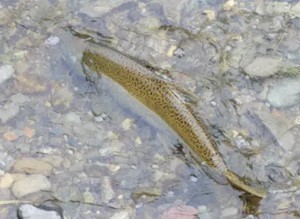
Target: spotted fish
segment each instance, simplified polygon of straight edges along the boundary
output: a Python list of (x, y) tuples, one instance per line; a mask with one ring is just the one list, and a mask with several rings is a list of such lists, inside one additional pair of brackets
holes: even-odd
[(84, 51), (82, 61), (88, 67), (99, 74), (104, 74), (120, 85), (135, 98), (141, 102), (164, 120), (181, 138), (188, 146), (196, 157), (200, 157), (201, 160), (214, 171), (218, 172), (225, 176), (231, 184), (235, 187), (258, 197), (265, 197), (267, 192), (263, 189), (258, 187), (254, 187), (247, 183), (240, 177), (228, 169), (217, 149), (216, 144), (203, 121), (194, 115), (191, 109), (181, 98), (181, 92), (178, 86), (162, 79), (151, 71), (127, 57), (113, 50), (103, 47), (96, 52), (89, 50)]

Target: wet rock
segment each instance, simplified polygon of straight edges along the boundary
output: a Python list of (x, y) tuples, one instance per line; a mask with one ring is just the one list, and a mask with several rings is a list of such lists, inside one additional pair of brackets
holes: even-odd
[(233, 0), (230, 0), (226, 1), (223, 5), (223, 9), (227, 11), (233, 9), (233, 8), (236, 4), (237, 3)]
[(53, 46), (59, 43), (60, 42), (60, 38), (57, 36), (51, 36), (45, 40), (45, 45), (48, 46)]
[(289, 107), (300, 103), (300, 77), (296, 77), (298, 78), (288, 78), (281, 81), (277, 83), (274, 87), (270, 89), (267, 95), (267, 99), (269, 103), (273, 106), (278, 107)]
[(234, 207), (230, 207), (228, 208), (227, 208), (223, 210), (222, 211), (222, 218), (232, 218), (232, 217), (237, 215), (238, 213), (238, 209)]
[(13, 67), (14, 66), (8, 65), (4, 65), (0, 67), (0, 84), (4, 83), (4, 82), (13, 77), (15, 71)]
[(11, 97), (11, 101), (14, 103), (19, 104), (24, 103), (30, 101), (30, 98), (29, 97), (24, 95), (20, 93), (18, 93), (16, 94)]
[(104, 1), (97, 2), (92, 1), (88, 1), (84, 3), (84, 4), (80, 9), (80, 13), (86, 14), (87, 15), (91, 17), (99, 17), (105, 13), (109, 12), (110, 11), (114, 8), (120, 6), (118, 5), (124, 4), (133, 0), (118, 0), (112, 1), (106, 0)]
[(144, 203), (148, 203), (152, 202), (157, 199), (157, 198), (161, 196), (162, 192), (163, 191), (159, 188), (153, 187), (139, 187), (141, 188), (136, 188), (133, 192), (131, 196), (132, 196), (133, 200), (137, 203), (139, 202)]
[(10, 142), (17, 140), (18, 139), (18, 135), (13, 131), (10, 131), (4, 134), (4, 139), (8, 141), (12, 141)]
[(2, 123), (6, 123), (7, 122), (11, 119), (15, 117), (19, 112), (19, 106), (12, 103), (8, 103), (4, 105), (0, 110), (0, 118), (2, 122)]
[(14, 181), (13, 176), (11, 174), (7, 173), (6, 173), (1, 177), (0, 182), (0, 188), (6, 189), (11, 187)]
[(212, 219), (212, 218), (209, 211), (206, 206), (202, 205), (203, 206), (199, 206), (198, 209), (199, 212), (198, 217), (201, 219)]
[(41, 219), (39, 218), (46, 219), (62, 219), (62, 218), (59, 213), (54, 210), (48, 209), (43, 209), (36, 207), (32, 205), (27, 204), (25, 205), (20, 206), (17, 212), (18, 216), (18, 219)]
[(22, 131), (23, 131), (23, 134), (28, 138), (32, 138), (35, 134), (36, 133), (35, 129), (33, 129), (27, 126), (25, 126)]
[(115, 193), (112, 187), (111, 181), (110, 177), (106, 176), (104, 176), (101, 183), (101, 198), (103, 202), (107, 203), (112, 199), (114, 198), (116, 194)]
[(41, 191), (49, 191), (51, 187), (51, 185), (49, 181), (45, 176), (37, 174), (33, 174), (25, 177), (22, 179), (21, 179), (13, 184), (12, 189), (13, 194), (18, 198), (20, 198), (26, 195)]
[(170, 208), (164, 212), (160, 218), (163, 219), (174, 219), (181, 218), (188, 219), (192, 219), (196, 218), (197, 214), (198, 214), (198, 210), (195, 208), (191, 206), (181, 205), (177, 206), (175, 206)]
[(50, 102), (55, 109), (58, 110), (64, 111), (68, 109), (70, 106), (71, 101), (72, 103), (73, 98), (73, 94), (69, 91), (67, 87), (61, 86), (59, 87), (57, 87), (54, 92), (51, 96), (50, 98)]
[(282, 59), (278, 57), (259, 57), (253, 60), (253, 61), (244, 68), (244, 70), (249, 76), (256, 77), (267, 77), (276, 73), (281, 69), (282, 65)]
[(128, 118), (126, 119), (122, 122), (122, 128), (126, 131), (130, 129), (131, 129), (131, 128), (133, 124), (133, 120)]
[(114, 214), (113, 215), (110, 219), (129, 219), (130, 217), (129, 213), (125, 211), (119, 211), (121, 212), (117, 212)]
[(37, 94), (45, 92), (47, 90), (48, 86), (45, 80), (40, 76), (32, 74), (26, 74), (25, 73), (17, 75), (16, 79), (17, 81), (17, 87), (22, 93)]
[(163, 4), (163, 11), (166, 17), (175, 23), (179, 23), (181, 18), (181, 12), (183, 8), (185, 5), (190, 3), (189, 1), (183, 0), (176, 0), (176, 2), (172, 1), (164, 1)]
[(290, 11), (290, 13), (291, 15), (299, 18), (300, 16), (300, 2), (297, 3), (293, 6), (292, 7)]
[(22, 158), (20, 159), (14, 163), (13, 167), (14, 171), (19, 172), (32, 174), (36, 173), (37, 174), (45, 175), (47, 176), (51, 174), (53, 167), (50, 163), (40, 160), (33, 158)]

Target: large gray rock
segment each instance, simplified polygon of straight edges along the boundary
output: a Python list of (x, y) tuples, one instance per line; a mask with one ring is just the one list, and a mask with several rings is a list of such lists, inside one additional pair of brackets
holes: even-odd
[(256, 77), (267, 77), (272, 75), (278, 72), (281, 68), (283, 63), (282, 64), (282, 59), (278, 57), (259, 57), (255, 59), (249, 64), (244, 68), (244, 70), (249, 76)]
[(267, 97), (268, 102), (273, 106), (278, 107), (289, 107), (300, 103), (300, 77), (296, 77), (298, 78), (288, 78), (281, 81), (269, 90)]
[(22, 205), (18, 210), (18, 218), (21, 219), (59, 219), (63, 218), (59, 215), (59, 213), (53, 210), (47, 211), (49, 210), (44, 210), (28, 204), (24, 205)]

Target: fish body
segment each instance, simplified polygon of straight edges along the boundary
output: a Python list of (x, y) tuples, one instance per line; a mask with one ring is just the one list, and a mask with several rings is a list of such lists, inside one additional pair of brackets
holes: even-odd
[(215, 171), (224, 175), (232, 185), (249, 193), (259, 197), (264, 197), (267, 193), (262, 189), (253, 187), (244, 182), (239, 176), (228, 170), (222, 158), (217, 149), (216, 144), (203, 121), (194, 115), (192, 111), (182, 99), (180, 90), (171, 83), (162, 79), (146, 68), (138, 64), (132, 60), (115, 51), (102, 47), (100, 51), (94, 52), (87, 50), (83, 53), (82, 62), (92, 70), (100, 74), (104, 74), (120, 85), (135, 98), (141, 102), (164, 120), (181, 138), (189, 147), (196, 157), (200, 157), (203, 162)]

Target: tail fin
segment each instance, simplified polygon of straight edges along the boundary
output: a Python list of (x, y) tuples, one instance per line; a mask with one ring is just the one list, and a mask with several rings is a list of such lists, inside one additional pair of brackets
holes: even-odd
[(238, 176), (234, 173), (229, 170), (228, 169), (225, 173), (225, 175), (231, 184), (235, 187), (255, 196), (263, 198), (265, 198), (267, 194), (267, 192), (265, 189), (257, 187), (252, 186), (245, 182), (242, 178)]

